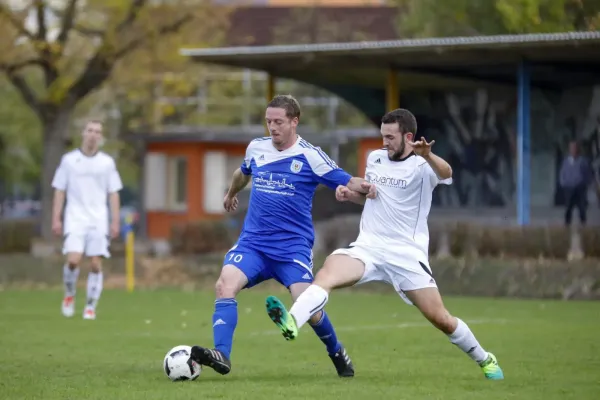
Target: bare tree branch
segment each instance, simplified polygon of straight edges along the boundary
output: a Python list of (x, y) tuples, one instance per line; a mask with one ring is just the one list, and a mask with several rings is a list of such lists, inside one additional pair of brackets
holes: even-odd
[(117, 32), (121, 32), (122, 30), (127, 28), (133, 24), (137, 18), (140, 12), (147, 2), (147, 0), (132, 0), (131, 4), (127, 13), (127, 15), (123, 21), (117, 26)]
[(0, 3), (0, 16), (4, 16), (8, 19), (10, 23), (20, 34), (25, 36), (32, 41), (36, 39), (33, 33), (26, 29), (23, 21), (18, 18), (6, 5)]
[(38, 31), (36, 36), (38, 40), (43, 41), (47, 41), (47, 30), (45, 14), (45, 5), (43, 0), (35, 0), (35, 4), (37, 15), (37, 19)]
[(7, 76), (10, 81), (14, 87), (18, 90), (21, 96), (28, 106), (42, 118), (42, 108), (40, 103), (37, 97), (29, 84), (25, 80), (22, 75), (12, 72), (8, 71)]
[(49, 5), (46, 6), (54, 15), (62, 19), (61, 31), (57, 37), (58, 42), (63, 45), (67, 42), (70, 29), (77, 32), (84, 36), (91, 37), (101, 37), (106, 34), (106, 30), (91, 28), (77, 23), (76, 20), (77, 2), (80, 0), (71, 0), (67, 7), (63, 10), (58, 9)]
[[(144, 35), (132, 40), (121, 48), (115, 51), (111, 51), (108, 47), (101, 48), (95, 56), (88, 61), (84, 72), (71, 88), (68, 95), (68, 101), (75, 103), (93, 90), (98, 87), (109, 77), (116, 62), (121, 58), (135, 50), (145, 43), (148, 39), (148, 35)], [(177, 32), (185, 24), (193, 19), (192, 15), (187, 14), (172, 23), (161, 27), (157, 31), (157, 35), (164, 35)]]
[(101, 37), (105, 35), (106, 31), (99, 29), (90, 28), (77, 24), (72, 28), (72, 29), (77, 32), (84, 36), (93, 37)]
[(58, 42), (64, 49), (64, 46), (67, 41), (70, 31), (74, 27), (75, 23), (77, 2), (79, 0), (70, 0), (65, 9), (64, 15), (62, 17), (62, 22), (60, 31), (57, 37)]
[(0, 70), (4, 71), (8, 74), (15, 73), (21, 69), (28, 66), (41, 65), (43, 64), (43, 60), (37, 58), (28, 59), (20, 62), (10, 64), (6, 63), (0, 63)]
[(87, 63), (84, 71), (71, 87), (67, 95), (67, 101), (74, 104), (104, 82), (110, 75), (114, 66), (114, 61), (109, 61), (106, 50), (101, 48)]

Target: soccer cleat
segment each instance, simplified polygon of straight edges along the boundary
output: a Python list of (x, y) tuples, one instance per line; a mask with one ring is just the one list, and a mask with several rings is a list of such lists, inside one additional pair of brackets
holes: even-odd
[(504, 379), (503, 371), (500, 367), (494, 354), (488, 352), (488, 358), (480, 364), (486, 378), (490, 380), (500, 380)]
[(220, 351), (215, 349), (211, 349), (205, 348), (198, 346), (193, 346), (191, 353), (191, 359), (197, 363), (201, 365), (209, 366), (210, 367), (220, 374), (224, 375), (228, 374), (231, 370), (231, 361)]
[(266, 306), (267, 312), (272, 321), (281, 329), (283, 335), (286, 340), (294, 340), (298, 335), (298, 329), (295, 321), (292, 315), (287, 310), (283, 303), (275, 296), (269, 296), (266, 300)]
[(344, 347), (341, 347), (337, 353), (329, 355), (335, 367), (339, 377), (354, 377), (354, 368), (351, 360)]
[(62, 312), (63, 316), (67, 317), (71, 317), (74, 315), (75, 307), (75, 300), (74, 296), (65, 296), (62, 302)]
[(96, 318), (96, 314), (95, 309), (89, 306), (86, 306), (83, 315), (83, 319), (88, 320), (95, 320)]

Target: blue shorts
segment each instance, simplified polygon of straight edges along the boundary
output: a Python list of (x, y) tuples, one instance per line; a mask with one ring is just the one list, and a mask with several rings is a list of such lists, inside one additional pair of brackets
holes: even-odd
[(273, 259), (263, 252), (241, 245), (236, 245), (225, 255), (223, 265), (233, 265), (240, 269), (247, 277), (248, 283), (244, 288), (250, 288), (264, 281), (274, 279), (287, 288), (292, 284), (302, 282), (309, 283), (313, 282), (312, 266), (313, 266), (311, 257), (304, 254), (293, 253), (289, 254), (289, 259), (284, 261)]

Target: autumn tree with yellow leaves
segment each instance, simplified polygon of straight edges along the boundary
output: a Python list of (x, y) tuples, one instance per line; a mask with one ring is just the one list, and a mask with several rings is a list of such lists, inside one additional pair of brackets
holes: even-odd
[(79, 104), (92, 93), (110, 81), (128, 83), (160, 71), (180, 68), (184, 61), (177, 54), (179, 48), (185, 45), (202, 46), (207, 38), (214, 40), (216, 25), (224, 22), (222, 7), (218, 9), (205, 1), (95, 0), (0, 0), (0, 71), (18, 92), (22, 100), (40, 122), (44, 154), (42, 166), (42, 235), (47, 238), (51, 236), (50, 221), (52, 196), (50, 184), (55, 170), (66, 147), (66, 137), (73, 116)]

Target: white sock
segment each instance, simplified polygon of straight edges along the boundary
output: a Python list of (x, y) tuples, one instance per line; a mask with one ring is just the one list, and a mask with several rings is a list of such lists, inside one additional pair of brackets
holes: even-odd
[(103, 272), (91, 272), (88, 274), (87, 289), (87, 305), (95, 308), (100, 297), (103, 287)]
[(68, 264), (65, 264), (63, 268), (63, 279), (65, 291), (65, 297), (75, 296), (76, 292), (76, 287), (77, 281), (79, 274), (79, 268), (73, 269), (69, 268)]
[(471, 358), (478, 363), (480, 363), (486, 360), (488, 356), (488, 354), (481, 346), (470, 329), (465, 322), (458, 318), (456, 318), (458, 323), (456, 329), (452, 334), (448, 335), (450, 341), (463, 351)]
[(298, 298), (291, 308), (289, 313), (294, 317), (297, 327), (299, 328), (307, 322), (312, 315), (323, 309), (328, 300), (328, 293), (322, 288), (313, 284), (306, 289)]

